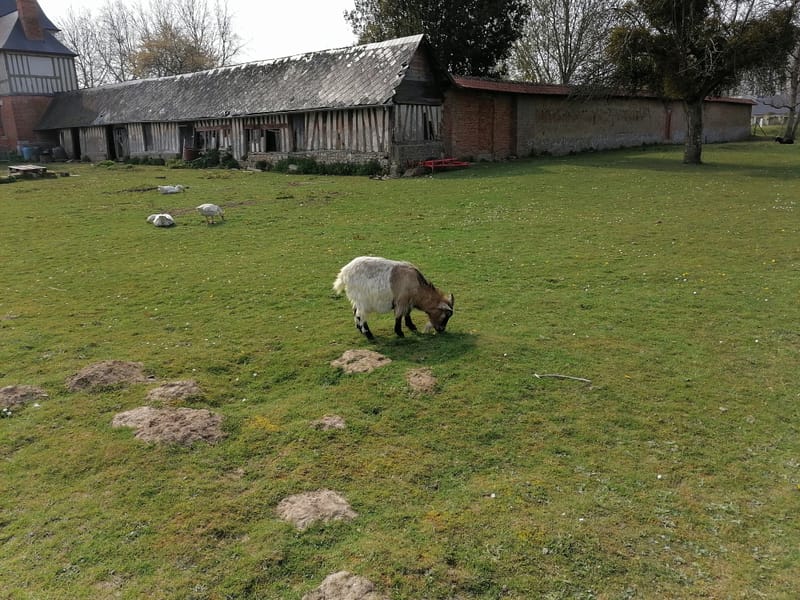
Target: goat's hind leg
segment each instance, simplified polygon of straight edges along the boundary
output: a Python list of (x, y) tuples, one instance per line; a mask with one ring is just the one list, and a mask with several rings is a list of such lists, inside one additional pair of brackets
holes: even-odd
[(396, 317), (394, 330), (397, 336), (402, 338), (404, 335), (401, 324), (401, 317)]
[(404, 319), (406, 326), (410, 331), (417, 332), (418, 330), (416, 326), (413, 322), (410, 315), (410, 312), (405, 314)]

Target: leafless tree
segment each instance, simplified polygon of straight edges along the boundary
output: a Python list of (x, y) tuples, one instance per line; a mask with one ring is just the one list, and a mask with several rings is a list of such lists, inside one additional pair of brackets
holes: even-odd
[(140, 28), (141, 22), (139, 18), (141, 11), (134, 5), (107, 0), (100, 10), (95, 20), (96, 32), (99, 42), (101, 54), (101, 60), (111, 82), (120, 82), (134, 78), (134, 58), (140, 39)]
[(544, 83), (569, 84), (594, 82), (604, 65), (602, 54), (612, 27), (615, 23), (615, 10), (620, 0), (528, 0), (530, 16), (522, 36), (515, 44), (509, 70), (519, 79)]
[(64, 43), (79, 55), (76, 61), (81, 88), (128, 80), (139, 77), (169, 75), (228, 65), (242, 50), (240, 39), (234, 30), (233, 17), (228, 9), (227, 0), (214, 0), (212, 5), (206, 0), (151, 0), (148, 5), (107, 0), (94, 15), (88, 10), (69, 14), (65, 20), (58, 24)]
[(60, 23), (61, 31), (58, 38), (69, 48), (77, 54), (75, 62), (79, 87), (83, 88), (96, 86), (108, 81), (107, 74), (98, 38), (90, 12), (85, 9), (76, 12), (71, 8), (67, 13), (64, 21)]

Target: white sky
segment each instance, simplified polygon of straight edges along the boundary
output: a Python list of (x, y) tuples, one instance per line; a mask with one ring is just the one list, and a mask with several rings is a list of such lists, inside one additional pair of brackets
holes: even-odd
[[(343, 16), (344, 10), (351, 10), (354, 6), (354, 0), (228, 0), (228, 8), (233, 18), (235, 28), (242, 41), (244, 48), (234, 61), (238, 63), (276, 58), (309, 52), (352, 45), (357, 40)], [(57, 25), (73, 6), (75, 12), (85, 9), (96, 15), (107, 0), (37, 0), (46, 16)]]

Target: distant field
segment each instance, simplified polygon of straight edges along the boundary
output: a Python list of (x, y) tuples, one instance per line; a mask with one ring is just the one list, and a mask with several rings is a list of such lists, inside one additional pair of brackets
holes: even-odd
[[(683, 166), (679, 146), (487, 164), (424, 178), (394, 180), (74, 164), (51, 166), (71, 176), (0, 185), (0, 386), (35, 385), (49, 396), (9, 407), (0, 423), (0, 599), (301, 599), (332, 573), (345, 570), (370, 580), (378, 593), (394, 600), (700, 598), (796, 598), (800, 555), (800, 388), (796, 369), (800, 361), (800, 147), (758, 142), (706, 146), (703, 166)], [(445, 334), (394, 337), (389, 314), (370, 319), (376, 344), (356, 332), (347, 300), (331, 293), (338, 268), (363, 253), (411, 260), (440, 288), (455, 295), (455, 313)], [(182, 445), (138, 440), (132, 429), (111, 427), (116, 414), (143, 407), (206, 409), (221, 417), (222, 441)], [(338, 492), (358, 516), (298, 530), (278, 517), (277, 506), (289, 496), (324, 489)], [(110, 360), (138, 362), (152, 380), (95, 391), (69, 391), (66, 380), (89, 365)], [(393, 361), (371, 373), (350, 375), (329, 364), (349, 349), (373, 349)], [(203, 392), (178, 401), (147, 400), (148, 392), (163, 382), (193, 379)], [(204, 201), (223, 205), (226, 221), (210, 227), (193, 208)], [(411, 391), (407, 373), (424, 367), (436, 381), (433, 393)], [(144, 222), (149, 213), (170, 211), (179, 225), (162, 230)], [(327, 414), (342, 417), (345, 429), (321, 430), (310, 425)], [(189, 186), (183, 194), (161, 195), (152, 189), (164, 183)]]

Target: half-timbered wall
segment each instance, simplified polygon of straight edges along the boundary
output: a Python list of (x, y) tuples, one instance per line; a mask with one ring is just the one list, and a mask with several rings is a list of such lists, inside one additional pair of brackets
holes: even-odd
[(430, 105), (397, 105), (395, 109), (394, 137), (396, 142), (403, 143), (409, 142), (414, 143), (434, 141), (438, 141), (441, 136), (442, 107)]
[(241, 157), (252, 154), (272, 152), (288, 152), (292, 146), (292, 135), (287, 114), (277, 114), (239, 119), (234, 119), (231, 128), (233, 140), (232, 152), (234, 156)]
[(219, 119), (217, 120), (206, 120), (195, 122), (194, 125), (195, 134), (194, 147), (200, 150), (225, 149), (233, 149), (232, 125), (230, 119)]
[[(320, 111), (296, 114), (280, 114), (234, 120), (233, 127), (234, 140), (233, 153), (238, 158), (256, 155), (277, 159), (292, 153), (306, 154), (322, 161), (368, 160), (368, 158), (385, 158), (390, 154), (395, 128), (394, 111), (397, 107), (389, 106)], [(413, 135), (410, 128), (408, 134)]]
[(80, 144), (83, 155), (87, 156), (93, 161), (108, 160), (108, 145), (106, 133), (106, 128), (101, 126), (82, 128), (80, 131)]
[(302, 145), (295, 150), (303, 151), (347, 150), (362, 153), (388, 153), (391, 136), (390, 110), (384, 106), (375, 108), (355, 109), (305, 113), (305, 134)]
[(24, 54), (3, 51), (0, 55), (0, 95), (48, 95), (77, 89), (77, 80), (73, 57)]
[(146, 156), (177, 155), (181, 154), (179, 127), (178, 123), (138, 123), (128, 125), (128, 140), (130, 156)]

